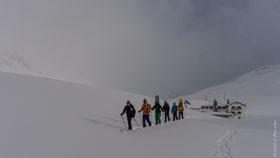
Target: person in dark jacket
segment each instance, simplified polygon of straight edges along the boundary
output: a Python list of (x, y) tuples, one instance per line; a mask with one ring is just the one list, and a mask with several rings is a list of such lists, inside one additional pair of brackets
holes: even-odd
[(128, 126), (128, 130), (132, 130), (132, 128), (131, 121), (133, 117), (134, 119), (135, 114), (135, 110), (134, 106), (129, 102), (131, 101), (127, 101), (127, 104), (124, 108), (122, 113), (121, 114), (122, 117), (125, 112), (127, 116)]
[(172, 108), (171, 113), (172, 111), (173, 117), (173, 121), (178, 120), (178, 118), (177, 114), (178, 108), (175, 102), (174, 101)]
[(167, 119), (169, 123), (170, 121), (170, 119), (169, 115), (170, 111), (170, 107), (168, 103), (165, 101), (163, 106), (163, 110), (165, 113), (165, 124), (167, 121)]
[(162, 106), (160, 105), (159, 101), (156, 101), (155, 105), (152, 107), (152, 110), (156, 109), (155, 110), (155, 123), (156, 125), (161, 124), (161, 113), (163, 110)]

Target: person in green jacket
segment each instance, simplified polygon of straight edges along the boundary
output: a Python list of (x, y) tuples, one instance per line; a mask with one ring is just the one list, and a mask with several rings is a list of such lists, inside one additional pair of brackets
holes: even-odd
[(160, 105), (159, 101), (156, 101), (155, 105), (152, 107), (152, 110), (156, 109), (155, 110), (155, 116), (156, 124), (155, 122), (156, 125), (161, 124), (161, 113), (163, 110), (162, 106)]

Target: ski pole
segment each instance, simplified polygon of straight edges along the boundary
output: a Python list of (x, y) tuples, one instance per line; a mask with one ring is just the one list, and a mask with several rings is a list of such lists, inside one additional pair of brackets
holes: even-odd
[[(140, 119), (141, 120), (143, 120), (143, 118), (141, 116), (140, 112), (138, 112)], [(143, 121), (142, 122), (142, 127), (143, 125)]]
[(127, 128), (126, 125), (125, 121), (123, 117), (124, 116), (121, 116), (124, 124), (125, 128)]
[(140, 119), (142, 119), (140, 112), (138, 112)]
[(151, 112), (151, 118), (150, 121), (151, 119), (151, 124), (153, 124), (153, 112)]
[(133, 117), (134, 121), (135, 121), (137, 126), (139, 127), (139, 125), (136, 119)]

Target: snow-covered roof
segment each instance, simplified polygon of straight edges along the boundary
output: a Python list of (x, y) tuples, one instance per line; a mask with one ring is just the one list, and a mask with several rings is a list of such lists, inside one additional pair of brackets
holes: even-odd
[(234, 104), (239, 104), (246, 107), (248, 105), (238, 102), (234, 102), (228, 105), (229, 106), (230, 106)]

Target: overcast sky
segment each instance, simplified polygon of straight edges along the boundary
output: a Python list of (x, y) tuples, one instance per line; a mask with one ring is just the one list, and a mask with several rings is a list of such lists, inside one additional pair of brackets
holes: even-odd
[(16, 0), (0, 0), (0, 53), (4, 54), (16, 52), (24, 57), (32, 68), (43, 73), (56, 76), (69, 80), (82, 82), (94, 85), (112, 87), (152, 96), (159, 94), (165, 98), (188, 94), (201, 89), (230, 80), (259, 66), (280, 63), (280, 0), (274, 0), (145, 0)]

